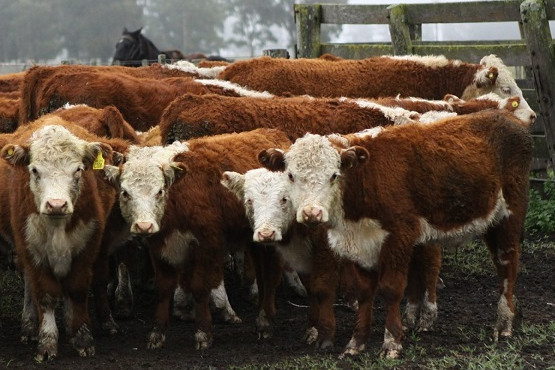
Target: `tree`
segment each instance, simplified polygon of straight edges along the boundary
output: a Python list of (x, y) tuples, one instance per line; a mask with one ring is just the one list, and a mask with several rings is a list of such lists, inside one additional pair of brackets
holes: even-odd
[(267, 42), (276, 42), (277, 39), (272, 30), (271, 27), (280, 23), (283, 16), (284, 12), (279, 1), (275, 0), (267, 0), (263, 1), (255, 0), (232, 0), (228, 2), (229, 4), (229, 14), (234, 20), (232, 27), (234, 35), (226, 40), (239, 47), (248, 47), (251, 57), (255, 55), (255, 51), (260, 50)]
[(222, 36), (225, 17), (225, 0), (143, 0), (146, 22), (144, 31), (146, 36), (150, 38), (160, 50), (178, 49), (185, 53), (218, 53), (219, 49), (224, 46), (224, 41)]

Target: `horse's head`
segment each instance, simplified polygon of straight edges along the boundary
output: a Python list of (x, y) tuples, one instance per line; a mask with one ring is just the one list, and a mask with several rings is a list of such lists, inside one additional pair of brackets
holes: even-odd
[(118, 61), (123, 62), (124, 65), (139, 66), (141, 60), (145, 59), (150, 60), (155, 60), (159, 53), (159, 51), (150, 40), (141, 34), (142, 27), (135, 31), (129, 31), (125, 28), (124, 28), (121, 36), (115, 47), (115, 53), (113, 57), (113, 62)]

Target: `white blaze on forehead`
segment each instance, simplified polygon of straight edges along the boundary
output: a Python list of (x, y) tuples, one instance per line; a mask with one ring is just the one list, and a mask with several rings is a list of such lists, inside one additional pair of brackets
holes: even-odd
[(383, 56), (386, 58), (416, 62), (420, 63), (426, 66), (433, 68), (439, 68), (447, 66), (450, 62), (455, 66), (459, 66), (462, 62), (459, 60), (448, 60), (445, 56), (441, 55), (436, 56), (434, 55), (426, 56), (408, 55), (403, 56)]
[(285, 174), (281, 172), (273, 172), (263, 168), (246, 171), (244, 181), (244, 198), (247, 215), (254, 231), (253, 238), (254, 241), (259, 241), (258, 232), (273, 231), (277, 234), (275, 241), (280, 241), (295, 219), (295, 212), (289, 198), (289, 180)]
[(259, 98), (271, 98), (276, 96), (266, 91), (261, 92), (259, 91), (249, 89), (235, 83), (228, 81), (221, 80), (215, 79), (207, 79), (205, 80), (197, 80), (196, 82), (206, 86), (215, 86), (223, 88), (225, 90), (233, 91), (234, 92), (241, 96)]
[(418, 113), (414, 111), (410, 111), (400, 107), (390, 107), (378, 104), (374, 102), (364, 99), (352, 99), (343, 97), (338, 100), (345, 102), (350, 102), (358, 105), (359, 107), (364, 108), (376, 110), (380, 111), (384, 116), (395, 124), (402, 124), (410, 122), (414, 122), (412, 117), (418, 116)]
[[(65, 127), (58, 125), (46, 125), (32, 134), (29, 140), (30, 146), (30, 152), (31, 162), (36, 161), (68, 160), (81, 161), (85, 154), (87, 142), (78, 138), (70, 132)], [(55, 123), (58, 119), (53, 117), (50, 120)]]
[(222, 72), (227, 66), (219, 66), (208, 68), (198, 67), (194, 64), (187, 61), (181, 60), (171, 64), (164, 64), (163, 66), (164, 68), (181, 70), (187, 73), (195, 74), (201, 77), (212, 78), (216, 78), (218, 74)]

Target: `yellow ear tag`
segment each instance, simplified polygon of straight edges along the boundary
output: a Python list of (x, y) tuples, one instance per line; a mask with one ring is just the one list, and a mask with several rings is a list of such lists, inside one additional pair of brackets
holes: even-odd
[(179, 171), (183, 171), (184, 170), (180, 167), (175, 165), (171, 165), (169, 166), (175, 170)]
[(513, 101), (512, 103), (512, 107), (515, 108), (516, 108), (520, 105), (519, 104), (517, 101)]
[(94, 162), (93, 163), (93, 169), (95, 170), (99, 170), (104, 169), (104, 164), (105, 162), (103, 156), (102, 158), (102, 153), (103, 152), (99, 151), (97, 156)]
[(488, 77), (489, 79), (493, 79), (494, 78), (494, 74), (493, 73), (489, 73)]
[(12, 148), (10, 148), (7, 153), (10, 157), (11, 156), (14, 154), (14, 149)]

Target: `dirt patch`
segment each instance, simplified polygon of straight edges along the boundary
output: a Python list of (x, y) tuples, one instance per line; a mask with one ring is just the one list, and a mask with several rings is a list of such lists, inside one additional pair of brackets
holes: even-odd
[[(164, 348), (152, 351), (146, 349), (146, 339), (149, 332), (155, 298), (154, 292), (137, 287), (136, 310), (131, 320), (119, 321), (122, 332), (114, 336), (105, 335), (95, 329), (96, 357), (80, 359), (67, 342), (59, 317), (60, 339), (58, 359), (44, 364), (36, 364), (33, 360), (35, 344), (25, 345), (19, 342), (19, 319), (22, 297), (21, 283), (12, 270), (3, 273), (3, 292), (0, 297), (0, 316), (3, 325), (0, 331), (0, 368), (82, 369), (155, 368), (173, 369), (194, 368), (214, 368), (219, 369), (251, 365), (257, 368), (290, 358), (294, 359), (306, 356), (317, 359), (336, 359), (351, 336), (355, 314), (340, 302), (336, 309), (338, 327), (335, 346), (331, 351), (323, 353), (304, 344), (301, 340), (306, 326), (307, 302), (284, 288), (280, 289), (277, 302), (278, 314), (273, 338), (259, 341), (254, 331), (256, 309), (238, 288), (238, 279), (228, 276), (226, 283), (231, 304), (243, 320), (242, 324), (227, 324), (215, 321), (213, 348), (202, 351), (195, 350), (193, 341), (194, 325), (173, 319)], [(433, 331), (415, 335), (407, 334), (404, 343), (404, 348), (423, 348), (426, 354), (419, 361), (418, 356), (408, 355), (400, 368), (419, 368), (428, 360), (445, 356), (453, 349), (468, 346), (486, 352), (491, 342), (492, 327), (495, 321), (497, 296), (497, 281), (492, 268), (483, 276), (475, 276), (459, 271), (454, 261), (444, 264), (442, 272), (446, 287), (439, 291), (439, 317)], [(553, 251), (523, 252), (521, 260), (522, 269), (516, 288), (522, 314), (522, 321), (527, 325), (547, 325), (555, 321), (555, 272), (555, 246), (551, 245)], [(554, 337), (548, 344), (526, 345), (519, 354), (526, 364), (540, 368), (555, 366)], [(379, 298), (375, 304), (373, 329), (366, 351), (371, 358), (377, 357), (383, 338), (383, 302)], [(357, 363), (352, 361), (338, 366), (348, 368)], [(499, 347), (501, 352), (507, 343), (500, 343)], [(487, 260), (483, 262), (491, 267), (491, 262)], [(522, 330), (517, 326), (516, 335)]]

